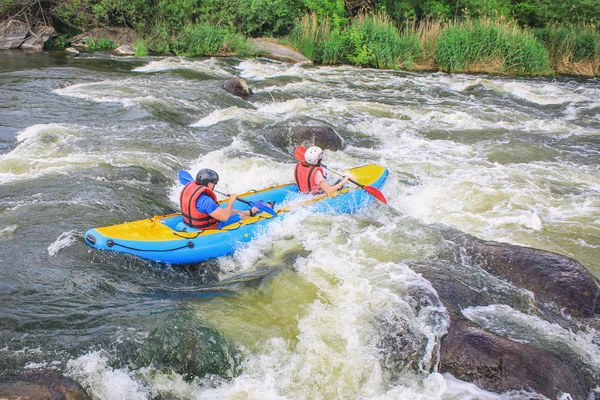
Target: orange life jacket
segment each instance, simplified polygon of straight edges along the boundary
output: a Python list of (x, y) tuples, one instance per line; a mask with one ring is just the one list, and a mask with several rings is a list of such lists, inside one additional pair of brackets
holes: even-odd
[(184, 222), (188, 225), (195, 228), (203, 230), (210, 229), (214, 229), (218, 226), (220, 221), (212, 217), (208, 214), (202, 213), (197, 210), (196, 205), (198, 198), (203, 194), (208, 194), (216, 203), (217, 201), (216, 194), (206, 186), (197, 184), (194, 180), (184, 187), (180, 195), (180, 203)]
[(306, 164), (301, 162), (296, 165), (294, 171), (294, 177), (297, 184), (301, 193), (309, 193), (316, 194), (322, 192), (322, 190), (316, 183), (315, 176), (318, 170), (324, 175), (322, 167)]

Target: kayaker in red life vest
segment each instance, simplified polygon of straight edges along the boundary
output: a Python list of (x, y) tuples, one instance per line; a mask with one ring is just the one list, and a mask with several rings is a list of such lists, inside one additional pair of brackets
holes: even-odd
[(326, 179), (323, 169), (320, 165), (323, 154), (323, 150), (317, 146), (312, 146), (307, 149), (304, 155), (305, 162), (300, 162), (295, 166), (294, 173), (294, 177), (301, 193), (310, 193), (314, 194), (325, 193), (330, 194), (335, 192), (341, 188), (351, 178), (346, 176), (339, 182), (334, 185), (329, 185)]
[(213, 191), (219, 180), (219, 176), (214, 170), (208, 169), (200, 169), (196, 176), (196, 180), (189, 183), (184, 187), (180, 195), (180, 203), (184, 221), (187, 225), (201, 230), (212, 229), (219, 229), (230, 224), (255, 215), (257, 211), (256, 207), (244, 211), (232, 209), (237, 196), (236, 194), (230, 194), (229, 200), (227, 205), (224, 209), (218, 205), (215, 192)]

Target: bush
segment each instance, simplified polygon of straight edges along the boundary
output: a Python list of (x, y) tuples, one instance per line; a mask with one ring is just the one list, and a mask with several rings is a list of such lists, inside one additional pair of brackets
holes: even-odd
[(523, 75), (544, 74), (550, 74), (550, 65), (547, 51), (534, 36), (524, 31), (515, 24), (501, 21), (493, 22), (485, 20), (476, 22), (469, 21), (451, 26), (444, 30), (438, 40), (435, 52), (435, 59), (441, 70), (452, 72), (473, 72), (480, 71), (523, 74)]
[(292, 28), (295, 20), (299, 17), (302, 4), (301, 0), (271, 0), (267, 1), (261, 0), (237, 0), (236, 17), (239, 20), (242, 33), (251, 36), (267, 36), (288, 34)]
[(216, 55), (223, 51), (227, 38), (232, 39), (232, 32), (226, 27), (212, 25), (204, 23), (189, 25), (185, 27), (183, 32), (172, 45), (171, 49), (175, 54), (183, 56), (207, 56)]
[(350, 62), (356, 65), (365, 65), (378, 68), (398, 68), (398, 59), (403, 53), (404, 46), (397, 29), (391, 22), (388, 17), (383, 14), (375, 14), (377, 15), (361, 16), (354, 18), (348, 32), (351, 49), (348, 58)]
[(102, 50), (113, 49), (116, 47), (113, 41), (109, 39), (105, 38), (100, 38), (96, 40), (92, 39), (87, 39), (86, 42), (87, 45), (90, 50)]

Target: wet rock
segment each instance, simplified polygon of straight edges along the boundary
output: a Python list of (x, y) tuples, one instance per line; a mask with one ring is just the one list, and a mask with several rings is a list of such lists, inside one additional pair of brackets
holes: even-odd
[(10, 20), (0, 24), (0, 50), (14, 49), (19, 48), (26, 38), (29, 31), (29, 27), (26, 23), (16, 20)]
[(73, 47), (69, 47), (64, 50), (68, 53), (68, 54), (74, 57), (76, 57), (80, 55), (80, 52), (76, 49)]
[(600, 285), (597, 279), (581, 264), (575, 260), (552, 252), (503, 243), (484, 241), (469, 235), (463, 235), (462, 237), (453, 239), (460, 248), (463, 261), (472, 265), (479, 266), (494, 275), (505, 279), (515, 285), (532, 291), (535, 295), (537, 300), (546, 303), (553, 303), (573, 316), (580, 317), (591, 317), (599, 311), (600, 305)]
[(134, 55), (135, 53), (135, 48), (129, 45), (122, 45), (115, 49), (114, 53), (117, 55)]
[(38, 400), (42, 399), (47, 400), (91, 400), (91, 398), (80, 384), (62, 375), (55, 372), (54, 371), (28, 371), (21, 374), (15, 375), (0, 376), (0, 399), (5, 400)]
[(312, 63), (312, 61), (299, 52), (287, 46), (277, 43), (265, 38), (253, 38), (251, 42), (252, 49), (260, 55), (279, 60), (297, 63)]
[(550, 398), (561, 398), (563, 393), (569, 393), (573, 399), (587, 399), (590, 393), (579, 381), (578, 377), (571, 367), (552, 352), (521, 343), (487, 332), (466, 319), (455, 316), (451, 322), (447, 336), (442, 340), (441, 353), (440, 372), (448, 372), (462, 380), (471, 382), (484, 389), (496, 392), (504, 392), (514, 390), (535, 391)]
[(137, 38), (137, 34), (130, 28), (96, 28), (70, 38), (71, 45), (75, 47), (88, 47), (88, 40), (92, 40), (96, 41), (100, 39), (107, 39), (112, 41), (115, 46), (127, 45), (132, 46)]
[(247, 97), (253, 94), (252, 90), (248, 87), (247, 83), (244, 79), (240, 78), (236, 78), (232, 79), (224, 81), (224, 88), (229, 92), (237, 96), (242, 97)]
[(344, 146), (344, 141), (331, 127), (321, 126), (304, 126), (302, 127), (296, 127), (292, 129), (291, 140), (293, 146), (295, 147), (301, 145), (307, 147), (315, 145), (324, 149), (328, 149), (334, 151), (343, 150)]
[(535, 311), (535, 302), (531, 292), (507, 284), (501, 279), (476, 266), (464, 265), (441, 260), (433, 260), (410, 263), (410, 268), (428, 280), (435, 289), (444, 306), (452, 317), (458, 315), (462, 317), (461, 310), (468, 307), (487, 306), (493, 304), (504, 304), (522, 312), (527, 313)]
[(56, 32), (54, 28), (50, 26), (35, 26), (29, 33), (29, 35), (21, 45), (19, 48), (26, 50), (42, 50), (46, 42), (51, 38), (57, 36)]
[(142, 348), (134, 367), (138, 368), (151, 366), (156, 369), (165, 373), (175, 372), (182, 375), (188, 379), (210, 375), (233, 376), (236, 372), (240, 362), (234, 346), (229, 340), (220, 335), (217, 330), (202, 323), (197, 316), (190, 312), (183, 311), (173, 313), (167, 317), (159, 327), (152, 331), (148, 339)]

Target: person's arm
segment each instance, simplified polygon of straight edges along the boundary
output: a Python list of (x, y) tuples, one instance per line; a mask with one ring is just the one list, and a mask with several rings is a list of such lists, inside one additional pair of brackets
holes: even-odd
[(233, 205), (237, 196), (236, 194), (230, 194), (229, 200), (226, 208), (218, 207), (211, 213), (209, 215), (214, 218), (220, 221), (226, 221), (234, 214)]
[(325, 193), (330, 194), (337, 191), (338, 190), (346, 183), (347, 183), (350, 178), (349, 176), (345, 176), (341, 181), (334, 185), (333, 186), (329, 185), (325, 179), (322, 180), (319, 184), (320, 187)]

